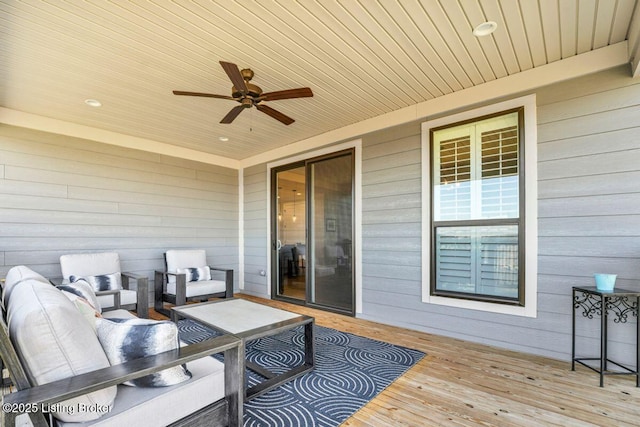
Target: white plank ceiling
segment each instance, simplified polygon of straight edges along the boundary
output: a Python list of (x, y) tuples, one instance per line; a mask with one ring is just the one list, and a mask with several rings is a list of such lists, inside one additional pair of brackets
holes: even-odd
[[(0, 0), (0, 107), (239, 160), (435, 98), (627, 40), (636, 0), (221, 0), (154, 0)], [(315, 97), (264, 103), (297, 120), (288, 127), (254, 108), (243, 111), (231, 125), (218, 123), (236, 103), (230, 100), (172, 95), (172, 89), (230, 95), (231, 83), (218, 62), (222, 60), (255, 71), (253, 82), (266, 92), (310, 86)], [(494, 34), (480, 39), (472, 36), (473, 27), (489, 19), (499, 24)], [(83, 103), (88, 97), (102, 101), (101, 108), (90, 108)]]

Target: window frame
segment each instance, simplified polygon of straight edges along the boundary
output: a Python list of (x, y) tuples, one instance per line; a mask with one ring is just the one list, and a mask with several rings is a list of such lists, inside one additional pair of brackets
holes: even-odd
[[(526, 267), (524, 262), (525, 254), (525, 230), (524, 225), (526, 220), (525, 205), (526, 192), (524, 184), (525, 180), (526, 160), (524, 149), (525, 124), (524, 119), (524, 105), (503, 111), (499, 111), (483, 116), (475, 117), (459, 122), (448, 123), (441, 126), (430, 128), (428, 134), (431, 157), (430, 168), (431, 179), (435, 174), (436, 160), (434, 154), (435, 143), (434, 134), (439, 131), (474, 124), (479, 125), (483, 122), (495, 118), (517, 113), (518, 139), (518, 199), (519, 210), (517, 218), (496, 218), (484, 219), (474, 218), (458, 220), (435, 220), (436, 214), (435, 209), (436, 199), (434, 193), (435, 183), (431, 180), (430, 196), (431, 224), (431, 262), (430, 295), (489, 302), (491, 303), (525, 305), (525, 273)], [(517, 298), (502, 297), (488, 294), (463, 292), (441, 289), (437, 289), (437, 281), (436, 232), (437, 228), (458, 227), (500, 226), (501, 225), (517, 225), (518, 233), (518, 277)], [(479, 150), (476, 145), (480, 143), (475, 139), (469, 152), (473, 153)], [(470, 164), (481, 163), (481, 159), (477, 159), (472, 155)], [(475, 169), (472, 165), (470, 173), (472, 177)], [(471, 206), (474, 204), (473, 198), (478, 196), (472, 194)], [(481, 173), (481, 170), (474, 172)]]
[[(538, 243), (537, 212), (537, 134), (536, 95), (532, 94), (442, 117), (434, 118), (422, 123), (422, 286), (422, 302), (426, 304), (437, 305), (526, 317), (537, 317), (537, 271)], [(524, 194), (520, 214), (522, 231), (519, 231), (525, 242), (518, 249), (524, 253), (520, 255), (522, 273), (524, 278), (519, 281), (524, 288), (521, 293), (524, 305), (516, 304), (506, 304), (500, 301), (479, 300), (431, 294), (432, 272), (432, 259), (435, 253), (432, 243), (432, 169), (430, 131), (434, 129), (471, 121), (523, 107), (523, 118), (524, 124), (521, 128), (520, 143), (524, 161), (521, 165), (524, 172), (524, 179), (520, 178), (519, 187)]]

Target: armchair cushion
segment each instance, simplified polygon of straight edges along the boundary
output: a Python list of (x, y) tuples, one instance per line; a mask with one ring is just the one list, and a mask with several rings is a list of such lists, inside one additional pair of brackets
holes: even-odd
[(70, 276), (74, 275), (78, 277), (111, 274), (118, 271), (122, 271), (120, 265), (119, 254), (114, 252), (104, 252), (100, 253), (87, 253), (62, 255), (60, 258), (61, 269), (63, 278), (70, 281)]
[(90, 284), (96, 292), (112, 290), (118, 290), (122, 289), (122, 283), (121, 274), (119, 271), (114, 273), (80, 277), (75, 275), (70, 275), (69, 278), (70, 282), (75, 282), (79, 280), (84, 280)]
[[(72, 302), (56, 287), (33, 278), (20, 281), (18, 286), (14, 286), (7, 310), (8, 328), (14, 346), (30, 380), (35, 384), (43, 384), (110, 366), (109, 362), (94, 331)], [(81, 406), (88, 408), (103, 408), (112, 406), (118, 388), (114, 386), (62, 402), (60, 408), (77, 408)], [(97, 411), (76, 411), (72, 413), (53, 412), (57, 418), (64, 421), (82, 422), (97, 419), (105, 413)]]
[[(144, 318), (148, 317), (148, 280), (146, 276), (125, 272), (121, 268), (119, 254), (114, 252), (103, 252), (99, 253), (86, 253), (62, 255), (59, 260), (64, 283), (72, 281), (72, 276), (76, 278), (86, 278), (94, 286), (102, 311), (120, 308), (136, 310), (138, 317)], [(131, 280), (135, 281), (136, 285), (134, 289), (131, 289)]]
[[(121, 289), (120, 292), (120, 305), (126, 305), (137, 304), (137, 292), (133, 290)], [(114, 307), (114, 300), (113, 295), (97, 295), (97, 299), (103, 310), (109, 308)]]
[(208, 266), (202, 267), (182, 268), (178, 268), (176, 272), (179, 274), (186, 274), (186, 282), (203, 281), (211, 280), (211, 272)]
[[(116, 365), (135, 359), (157, 354), (167, 351), (179, 348), (178, 331), (176, 324), (170, 321), (160, 321), (145, 319), (97, 319), (96, 324), (98, 338), (111, 364)], [(174, 385), (187, 380), (191, 378), (191, 373), (183, 366), (177, 366), (150, 375), (125, 382), (125, 385), (144, 387), (164, 387)]]
[[(185, 268), (202, 267), (207, 266), (206, 251), (199, 249), (194, 249), (190, 250), (167, 250), (165, 256), (167, 271), (173, 273), (177, 273), (179, 268)], [(175, 276), (168, 276), (168, 282), (171, 284), (175, 283)]]
[[(195, 297), (202, 295), (213, 294), (218, 293), (225, 292), (226, 288), (226, 284), (224, 280), (209, 280), (205, 281), (188, 282), (186, 288), (186, 298)], [(176, 282), (172, 283), (167, 283), (167, 293), (174, 295), (176, 294)]]

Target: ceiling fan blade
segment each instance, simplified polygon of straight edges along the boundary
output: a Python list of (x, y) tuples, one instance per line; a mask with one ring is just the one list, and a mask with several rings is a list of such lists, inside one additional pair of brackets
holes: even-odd
[(175, 91), (174, 89), (173, 94), (176, 95), (195, 96), (204, 97), (208, 97), (222, 99), (235, 100), (233, 97), (224, 95), (220, 95), (204, 93), (193, 92), (179, 91)]
[(233, 85), (236, 89), (244, 94), (248, 93), (248, 89), (240, 71), (236, 64), (220, 61), (221, 65), (231, 81)]
[(307, 87), (302, 88), (291, 89), (279, 91), (269, 92), (262, 94), (260, 98), (263, 100), (269, 101), (285, 99), (297, 98), (308, 97), (312, 97), (313, 93), (311, 89)]
[(295, 120), (276, 110), (272, 108), (265, 105), (258, 104), (256, 107), (258, 110), (283, 123), (283, 124), (288, 125), (292, 124)]
[(225, 124), (229, 124), (233, 122), (233, 120), (246, 108), (242, 105), (238, 105), (229, 111), (229, 112), (220, 122), (220, 123)]

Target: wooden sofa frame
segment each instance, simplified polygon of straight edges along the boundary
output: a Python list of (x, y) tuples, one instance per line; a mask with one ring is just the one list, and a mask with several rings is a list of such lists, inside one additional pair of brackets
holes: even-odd
[(173, 426), (200, 426), (229, 427), (242, 425), (244, 393), (244, 386), (241, 382), (244, 357), (244, 347), (240, 339), (232, 335), (225, 335), (155, 355), (37, 386), (31, 384), (10, 339), (4, 313), (0, 317), (0, 357), (8, 370), (11, 380), (18, 391), (3, 396), (3, 409), (0, 413), (0, 426), (15, 426), (17, 416), (21, 413), (28, 413), (34, 427), (48, 427), (47, 414), (41, 410), (60, 402), (153, 373), (218, 353), (224, 352), (225, 390), (225, 398), (218, 401), (170, 425)]

